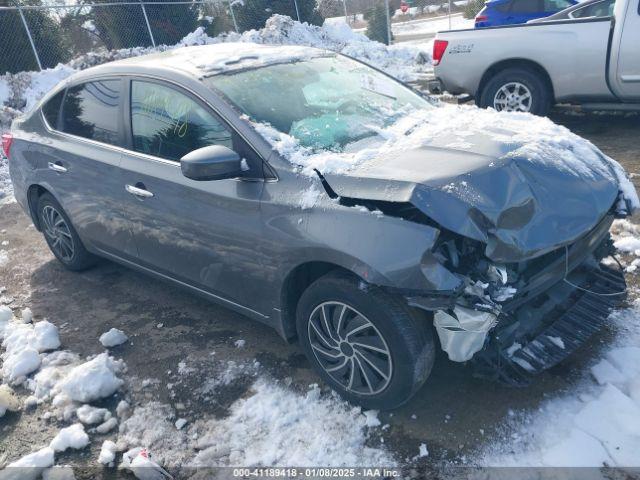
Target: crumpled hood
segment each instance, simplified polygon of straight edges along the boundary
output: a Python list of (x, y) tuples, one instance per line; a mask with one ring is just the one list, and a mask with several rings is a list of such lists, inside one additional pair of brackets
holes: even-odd
[[(611, 164), (596, 150), (598, 161), (587, 162), (579, 167), (560, 158), (547, 158), (543, 161), (523, 157), (521, 152), (503, 142), (496, 142), (490, 135), (476, 134), (466, 143), (444, 136), (427, 146), (385, 154), (361, 166), (339, 174), (323, 174), (329, 185), (338, 195), (358, 199), (411, 203), (444, 228), (486, 244), (485, 256), (497, 262), (515, 262), (535, 257), (576, 240), (594, 227), (611, 208), (618, 197), (620, 188)], [(550, 156), (558, 151), (549, 151)]]

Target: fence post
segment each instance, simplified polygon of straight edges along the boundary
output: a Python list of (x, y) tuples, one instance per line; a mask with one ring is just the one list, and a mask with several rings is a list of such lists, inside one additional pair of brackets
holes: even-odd
[(18, 1), (15, 2), (20, 16), (25, 29), (36, 60), (39, 70), (43, 70), (41, 62), (34, 42), (29, 28), (27, 23), (20, 5)]
[(298, 21), (299, 22), (301, 22), (299, 10), (297, 0), (293, 0), (294, 2), (296, 13)]
[(151, 29), (146, 10), (144, 3), (142, 0), (140, 0), (140, 3), (145, 20), (153, 47), (156, 47), (156, 45), (154, 37)]
[(345, 17), (345, 21), (348, 25), (349, 24), (348, 15), (347, 11), (346, 0), (342, 0), (343, 1), (344, 13)]
[(233, 9), (233, 2), (230, 2), (229, 4), (229, 8), (234, 26), (236, 33), (239, 33), (239, 30), (235, 15)]
[(448, 0), (448, 28), (450, 31), (452, 27), (451, 22), (451, 0)]
[(389, 0), (385, 0), (386, 21), (387, 25), (387, 45), (391, 45), (392, 40), (392, 36), (391, 23), (389, 9)]

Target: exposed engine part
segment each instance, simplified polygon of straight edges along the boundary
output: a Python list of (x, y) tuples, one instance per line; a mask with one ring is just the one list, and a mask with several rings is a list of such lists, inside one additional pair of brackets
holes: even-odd
[(434, 318), (434, 324), (440, 340), (442, 348), (448, 355), (450, 361), (463, 362), (471, 359), (476, 352), (480, 351), (483, 347), (489, 331), (496, 323), (497, 317), (494, 313), (479, 311), (459, 306), (455, 306), (450, 314), (442, 310), (436, 311)]

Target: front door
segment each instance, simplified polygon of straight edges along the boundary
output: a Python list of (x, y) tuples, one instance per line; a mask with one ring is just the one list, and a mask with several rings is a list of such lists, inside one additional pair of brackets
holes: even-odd
[[(129, 193), (126, 206), (138, 248), (140, 265), (244, 307), (252, 306), (262, 278), (258, 240), (261, 236), (260, 199), (264, 182), (258, 176), (262, 167), (232, 130), (203, 104), (185, 92), (167, 84), (132, 79), (130, 86), (130, 104), (131, 152), (122, 163), (126, 183), (121, 187)], [(233, 149), (247, 160), (247, 179), (231, 179), (211, 181), (195, 181), (182, 176), (179, 160), (182, 156), (201, 147), (218, 144)]]

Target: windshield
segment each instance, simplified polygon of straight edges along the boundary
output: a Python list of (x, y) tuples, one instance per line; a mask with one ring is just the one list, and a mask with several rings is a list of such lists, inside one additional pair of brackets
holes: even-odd
[(342, 56), (332, 55), (291, 63), (274, 65), (238, 72), (213, 76), (204, 80), (206, 84), (222, 93), (227, 99), (254, 122), (267, 123), (281, 132), (291, 135), (303, 146), (316, 150), (344, 151), (350, 144), (377, 135), (379, 130), (388, 126), (409, 112), (418, 109), (432, 108), (431, 103), (396, 81), (363, 64)]

